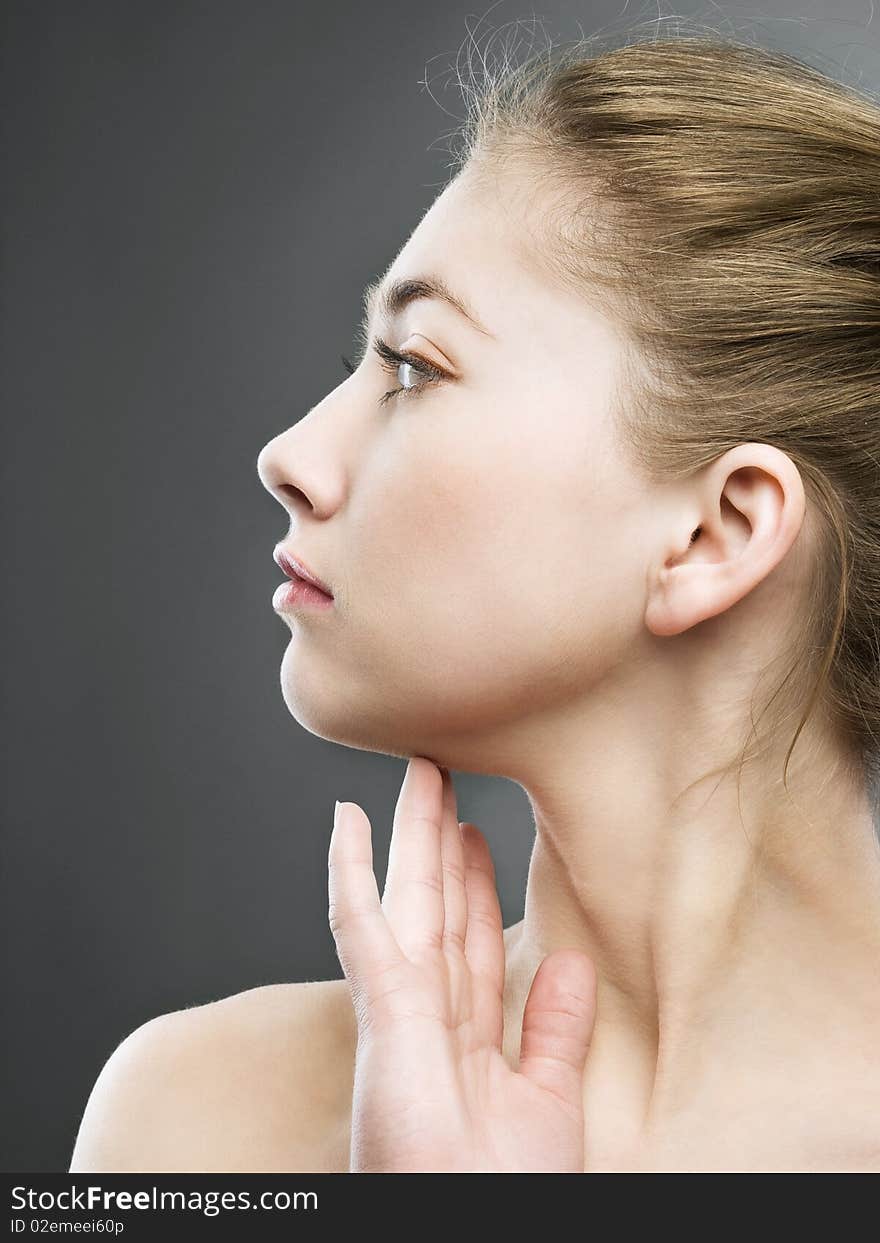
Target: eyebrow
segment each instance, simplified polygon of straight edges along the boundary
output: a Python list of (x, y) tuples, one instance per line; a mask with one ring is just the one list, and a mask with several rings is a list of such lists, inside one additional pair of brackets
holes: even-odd
[(449, 305), (469, 321), (476, 330), (489, 337), (493, 336), (463, 299), (453, 293), (444, 280), (436, 275), (426, 275), (418, 277), (396, 279), (386, 289), (382, 289), (382, 278), (367, 285), (363, 297), (364, 316), (362, 328), (365, 336), (375, 316), (387, 320), (402, 312), (405, 307), (416, 300), (433, 298)]

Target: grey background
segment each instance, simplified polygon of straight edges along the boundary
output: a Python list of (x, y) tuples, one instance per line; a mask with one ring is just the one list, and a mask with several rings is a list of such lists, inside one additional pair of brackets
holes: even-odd
[[(66, 1170), (87, 1094), (107, 1057), (130, 1030), (158, 1014), (271, 982), (341, 977), (326, 917), (326, 857), (334, 799), (355, 799), (371, 815), (380, 880), (404, 761), (317, 740), (290, 718), (280, 694), (279, 665), (290, 632), (269, 604), (281, 576), (270, 554), (287, 529), (286, 516), (256, 478), (256, 456), (266, 441), (306, 413), (343, 375), (339, 354), (351, 352), (363, 285), (387, 265), (445, 181), (444, 137), (464, 109), (450, 72), (470, 31), (483, 48), (492, 30), (518, 18), (534, 29), (529, 5), (394, 1), (40, 2), (4, 6), (2, 55), (3, 267), (2, 277), (4, 770), (2, 899), (5, 1021), (3, 1170)], [(712, 30), (799, 52), (840, 78), (877, 84), (880, 38), (870, 2), (804, 4), (636, 6), (545, 2), (536, 13), (557, 40), (687, 13)], [(524, 793), (508, 781), (455, 773), (461, 817), (477, 820), (492, 843), (506, 925), (520, 919), (533, 825)]]

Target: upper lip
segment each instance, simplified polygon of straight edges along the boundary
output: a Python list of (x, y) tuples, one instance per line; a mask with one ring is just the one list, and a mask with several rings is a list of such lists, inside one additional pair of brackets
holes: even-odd
[(306, 580), (332, 598), (332, 591), (318, 576), (313, 573), (303, 561), (285, 549), (279, 543), (274, 550), (273, 557), (275, 561), (286, 575), (292, 578), (296, 577)]

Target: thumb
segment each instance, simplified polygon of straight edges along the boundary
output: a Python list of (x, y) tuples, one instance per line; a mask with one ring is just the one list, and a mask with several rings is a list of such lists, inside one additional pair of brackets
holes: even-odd
[(523, 1016), (519, 1071), (534, 1083), (554, 1095), (570, 1108), (582, 1111), (582, 1083), (584, 1067), (594, 1025), (596, 1006), (596, 973), (592, 960), (579, 950), (563, 949), (552, 952), (539, 964), (529, 991)]

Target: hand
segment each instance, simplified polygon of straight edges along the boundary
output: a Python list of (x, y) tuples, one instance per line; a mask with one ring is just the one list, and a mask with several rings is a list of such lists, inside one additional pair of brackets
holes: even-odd
[(595, 1016), (596, 978), (592, 960), (576, 949), (559, 949), (540, 962), (524, 1010), (518, 1070), (511, 1069), (502, 1053), (505, 962), (502, 920), (489, 846), (475, 825), (458, 822), (454, 789), (448, 772), (422, 756), (409, 761), (396, 806), (385, 889), (380, 903), (372, 862), (371, 824), (356, 803), (340, 803), (329, 847), (329, 919), (339, 959), (350, 986), (357, 1024), (350, 1163), (350, 1172), (584, 1171), (582, 1076)]

